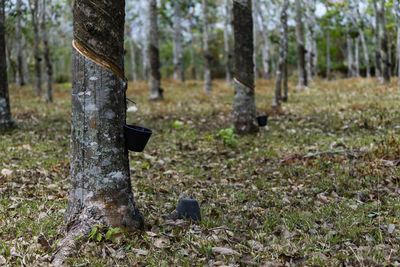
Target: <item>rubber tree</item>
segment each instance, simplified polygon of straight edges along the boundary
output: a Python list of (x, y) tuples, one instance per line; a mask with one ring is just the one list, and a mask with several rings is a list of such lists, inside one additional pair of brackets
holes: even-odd
[[(287, 75), (287, 49), (288, 45), (287, 34), (287, 9), (289, 8), (289, 4), (288, 0), (282, 0), (281, 6), (280, 19), (281, 26), (280, 33), (279, 55), (278, 66), (276, 71), (275, 82), (275, 94), (272, 108), (275, 109), (279, 107), (281, 103), (282, 99), (282, 80), (283, 76)], [(287, 89), (283, 91), (285, 91), (285, 99), (287, 102)], [(287, 86), (287, 76), (286, 78), (286, 88)]]
[(298, 86), (299, 88), (303, 88), (308, 86), (307, 77), (306, 67), (305, 56), (306, 52), (304, 44), (304, 29), (302, 19), (302, 11), (301, 0), (296, 0), (295, 5), (296, 3), (296, 37), (297, 41), (298, 59), (298, 76), (299, 82)]
[(398, 69), (398, 84), (400, 87), (400, 1), (396, 1), (398, 2), (394, 2), (394, 8), (396, 16), (397, 21), (397, 36), (396, 53), (396, 57)]
[(223, 12), (224, 18), (224, 61), (226, 78), (226, 82), (228, 86), (232, 86), (232, 77), (230, 68), (231, 64), (231, 61), (232, 57), (230, 44), (229, 39), (229, 26), (231, 23), (231, 13), (230, 2), (229, 0), (225, 0), (223, 5), (224, 13)]
[(34, 45), (34, 91), (37, 96), (40, 96), (42, 92), (41, 83), (41, 61), (39, 45), (40, 45), (39, 26), (39, 0), (28, 0), (31, 13), (32, 21)]
[(117, 227), (131, 231), (143, 228), (143, 217), (135, 205), (131, 187), (128, 153), (125, 144), (123, 128), (126, 120), (126, 95), (127, 81), (124, 75), (124, 35), (125, 1), (121, 0), (92, 2), (88, 0), (74, 0), (73, 28), (74, 36), (72, 57), (73, 61), (72, 75), (71, 158), (71, 184), (69, 196), (69, 203), (66, 216), (66, 235), (58, 244), (54, 257), (53, 264), (57, 266), (62, 264), (63, 260), (73, 252), (77, 244), (77, 236), (86, 237), (95, 224)]
[(381, 43), (380, 38), (380, 18), (378, 6), (376, 0), (373, 0), (374, 11), (375, 19), (375, 67), (375, 76), (379, 79), (381, 79), (382, 74), (381, 71), (381, 60), (380, 47)]
[(6, 50), (5, 33), (5, 0), (0, 0), (0, 131), (5, 130), (11, 128), (14, 124), (11, 114), (9, 98), (7, 76)]
[(189, 19), (188, 17), (189, 23), (190, 42), (190, 65), (189, 70), (191, 75), (191, 79), (196, 79), (197, 75), (196, 60), (196, 55), (195, 46), (196, 40), (194, 31), (195, 27), (194, 18), (196, 17), (194, 16), (195, 10), (194, 5), (195, 4), (191, 5), (191, 11), (189, 14)]
[(233, 116), (235, 131), (240, 134), (244, 134), (253, 133), (259, 131), (256, 119), (255, 97), (254, 90), (254, 71), (253, 52), (254, 48), (253, 35), (253, 26), (252, 7), (251, 0), (233, 0), (233, 18), (234, 38), (235, 42), (234, 49), (235, 63), (234, 95)]
[(212, 57), (210, 52), (209, 43), (209, 35), (208, 14), (208, 7), (207, 0), (202, 0), (202, 5), (203, 27), (203, 37), (204, 69), (204, 87), (203, 91), (207, 93), (208, 93), (212, 92), (211, 71), (211, 65)]
[(47, 16), (46, 4), (47, 0), (43, 0), (42, 3), (42, 15), (41, 30), (43, 45), (43, 51), (44, 63), (46, 78), (46, 91), (45, 100), (48, 104), (49, 103), (53, 102), (52, 83), (52, 65), (50, 56), (50, 52), (48, 34), (48, 30), (46, 26), (47, 18), (46, 14)]
[(306, 36), (306, 63), (307, 81), (312, 81), (314, 74), (316, 65), (314, 67), (316, 56), (315, 33), (316, 20), (315, 16), (316, 5), (315, 0), (307, 0), (305, 2), (306, 10), (305, 14)]
[(173, 78), (176, 80), (180, 80), (183, 84), (185, 81), (185, 74), (183, 56), (183, 40), (182, 17), (182, 6), (181, 1), (174, 0), (173, 3), (173, 19), (174, 41), (174, 48), (173, 52), (174, 58), (173, 56), (174, 71)]
[(24, 85), (25, 85), (24, 73), (23, 68), (23, 63), (22, 44), (21, 23), (21, 19), (22, 13), (21, 6), (22, 2), (21, 0), (17, 0), (16, 3), (16, 55), (16, 59), (17, 66), (16, 71), (17, 69), (16, 78), (16, 84), (18, 88), (19, 88)]
[[(380, 51), (380, 55), (382, 62), (382, 76), (385, 83), (388, 84), (390, 83), (391, 75), (390, 65), (390, 61), (388, 53), (389, 48), (388, 47), (388, 38), (386, 30), (385, 15), (385, 0), (381, 0), (377, 3), (374, 5), (378, 8), (376, 12), (379, 17), (379, 29)], [(375, 3), (378, 0), (374, 0)]]
[(158, 25), (157, 4), (157, 0), (151, 0), (147, 3), (149, 3), (149, 18), (150, 22), (149, 43), (149, 48), (148, 53), (149, 51), (150, 71), (150, 94), (149, 99), (154, 101), (155, 100), (163, 100), (163, 92), (161, 86), (160, 60), (159, 51), (159, 40)]

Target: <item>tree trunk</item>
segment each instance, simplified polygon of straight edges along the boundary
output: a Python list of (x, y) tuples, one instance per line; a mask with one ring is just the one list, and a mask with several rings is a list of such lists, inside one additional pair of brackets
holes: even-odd
[(8, 129), (12, 127), (14, 123), (11, 114), (9, 98), (8, 90), (7, 73), (6, 53), (5, 30), (5, 0), (0, 0), (0, 131)]
[(43, 0), (42, 5), (42, 22), (41, 26), (43, 45), (43, 50), (44, 62), (46, 77), (47, 82), (46, 89), (46, 97), (45, 99), (47, 103), (49, 103), (53, 102), (52, 83), (52, 63), (51, 63), (49, 47), (48, 40), (48, 31), (46, 27), (46, 1), (48, 0)]
[(305, 58), (305, 53), (306, 53), (304, 45), (304, 32), (302, 18), (302, 13), (300, 0), (296, 0), (296, 34), (298, 50), (298, 74), (299, 82), (298, 86), (299, 88), (303, 88), (308, 86), (307, 79), (306, 65)]
[(373, 3), (375, 15), (375, 75), (379, 80), (381, 77), (381, 64), (380, 43), (381, 45), (380, 36), (380, 17), (378, 8), (376, 0), (373, 0)]
[(316, 25), (315, 16), (315, 1), (313, 0), (307, 0), (306, 3), (307, 10), (306, 13), (306, 50), (307, 48), (306, 60), (307, 78), (309, 82), (313, 80), (315, 65), (314, 67), (315, 61), (315, 53), (316, 53), (314, 45), (315, 45), (315, 23)]
[(381, 44), (380, 54), (382, 62), (382, 75), (385, 83), (389, 85), (391, 77), (390, 68), (390, 62), (388, 54), (388, 39), (386, 31), (385, 18), (385, 10), (384, 3), (385, 5), (385, 0), (381, 0), (380, 3), (379, 7), (379, 11), (378, 13), (380, 17), (379, 20), (379, 32)]
[(161, 87), (161, 78), (160, 67), (159, 48), (158, 28), (157, 7), (157, 0), (150, 0), (149, 3), (150, 32), (149, 37), (149, 58), (151, 71), (150, 80), (150, 93), (149, 100), (163, 100), (163, 90)]
[(355, 41), (355, 76), (358, 77), (360, 76), (360, 64), (359, 60), (360, 62), (359, 55), (359, 38), (356, 38)]
[(209, 44), (209, 38), (208, 15), (207, 0), (202, 0), (202, 4), (203, 26), (203, 36), (204, 64), (204, 92), (208, 93), (212, 92), (211, 73), (211, 63), (212, 57), (210, 53)]
[(137, 76), (136, 67), (137, 69), (136, 60), (134, 47), (134, 43), (131, 32), (130, 35), (130, 40), (129, 44), (130, 52), (131, 61), (132, 71), (132, 79), (135, 83), (137, 80)]
[(41, 60), (39, 46), (40, 41), (39, 38), (39, 27), (38, 8), (38, 4), (39, 6), (38, 0), (29, 0), (29, 4), (31, 12), (32, 20), (33, 33), (34, 45), (34, 57), (35, 61), (34, 68), (34, 91), (37, 96), (40, 96), (42, 91), (41, 84)]
[(176, 80), (180, 80), (183, 84), (185, 80), (184, 62), (183, 59), (183, 48), (182, 21), (182, 13), (181, 15), (182, 8), (179, 1), (173, 1), (174, 16), (173, 17), (174, 39), (174, 56), (173, 60), (174, 66), (174, 79)]
[(58, 245), (53, 262), (55, 266), (61, 265), (64, 259), (71, 255), (76, 245), (76, 236), (86, 237), (96, 223), (113, 227), (119, 227), (129, 231), (143, 228), (143, 218), (135, 205), (131, 188), (128, 153), (125, 144), (123, 127), (126, 119), (126, 80), (124, 76), (124, 30), (125, 0), (99, 1), (94, 5), (91, 1), (83, 0), (74, 0), (74, 38), (73, 61), (72, 105), (71, 168), (71, 184), (67, 214), (67, 235)]
[[(271, 78), (270, 58), (270, 54), (269, 50), (271, 46), (270, 40), (269, 37), (269, 31), (268, 26), (270, 21), (269, 20), (269, 14), (267, 14), (267, 18), (263, 16), (262, 10), (259, 4), (259, 1), (253, 1), (254, 5), (254, 12), (257, 12), (260, 19), (256, 19), (254, 23), (257, 27), (259, 32), (261, 33), (262, 41), (261, 47), (262, 51), (262, 61), (264, 73), (264, 77), (266, 80), (270, 80)], [(267, 2), (267, 9), (269, 8), (268, 4), (271, 4)]]
[(288, 8), (288, 2), (287, 0), (283, 0), (281, 10), (280, 20), (281, 22), (281, 33), (279, 51), (279, 58), (278, 65), (276, 73), (275, 82), (275, 95), (272, 107), (274, 108), (272, 109), (276, 109), (281, 105), (282, 95), (282, 75), (283, 77), (285, 71), (286, 51), (287, 42), (286, 37), (286, 32), (285, 28), (287, 23), (287, 15), (286, 11)]
[(330, 29), (328, 29), (330, 28), (326, 29), (327, 39), (327, 70), (326, 75), (328, 79), (330, 79), (331, 73), (331, 65), (330, 48)]
[(253, 24), (251, 0), (233, 0), (233, 21), (235, 45), (234, 51), (235, 55), (235, 76), (234, 85), (235, 93), (234, 97), (233, 116), (235, 131), (240, 134), (245, 134), (259, 131), (259, 130), (256, 120), (255, 97), (254, 90), (254, 72), (253, 51), (254, 47), (253, 40)]
[(232, 80), (230, 68), (231, 64), (231, 58), (232, 58), (229, 40), (229, 26), (231, 22), (230, 8), (229, 1), (225, 0), (224, 5), (224, 17), (225, 15), (224, 22), (224, 40), (225, 60), (225, 64), (226, 82), (228, 86), (232, 86)]
[(353, 43), (351, 37), (350, 38), (349, 27), (347, 23), (346, 25), (346, 36), (347, 54), (347, 59), (348, 71), (348, 75), (347, 73), (348, 78), (353, 77), (354, 77), (353, 66), (354, 66), (353, 57)]
[(190, 49), (191, 61), (189, 71), (190, 69), (191, 77), (193, 80), (197, 78), (196, 69), (196, 61), (195, 54), (196, 56), (195, 47), (195, 40), (194, 29), (193, 18), (194, 14), (194, 9), (193, 7), (193, 12), (190, 14), (189, 21), (190, 34), (191, 40)]
[(22, 46), (21, 41), (22, 43), (21, 26), (21, 16), (22, 12), (21, 7), (21, 0), (17, 0), (16, 3), (16, 12), (17, 10), (16, 19), (16, 50), (17, 64), (16, 83), (18, 88), (26, 84), (25, 83), (23, 68), (23, 63)]
[(282, 6), (287, 7), (283, 10), (283, 14), (281, 16), (283, 32), (283, 37), (284, 57), (283, 78), (283, 88), (284, 86), (283, 102), (287, 102), (288, 100), (288, 41), (288, 22), (287, 24), (288, 17), (287, 12), (289, 8), (289, 1), (287, 0), (283, 0)]
[(398, 77), (398, 86), (400, 86), (400, 1), (398, 1), (394, 3), (395, 8), (395, 12), (397, 20), (397, 39), (396, 56), (397, 65)]
[(142, 68), (141, 72), (142, 76), (142, 79), (146, 81), (148, 80), (149, 68), (150, 63), (149, 62), (149, 44), (148, 40), (145, 40), (143, 45), (142, 48)]
[(369, 78), (371, 77), (370, 64), (368, 50), (365, 38), (365, 35), (362, 29), (359, 29), (359, 33), (361, 42), (363, 49), (364, 59), (366, 67), (366, 74), (367, 78)]

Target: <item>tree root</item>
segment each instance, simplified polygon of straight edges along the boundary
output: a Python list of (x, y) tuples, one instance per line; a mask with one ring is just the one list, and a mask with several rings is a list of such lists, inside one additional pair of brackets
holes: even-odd
[(52, 264), (55, 266), (61, 266), (68, 257), (72, 257), (79, 249), (80, 245), (86, 240), (93, 227), (97, 224), (103, 225), (105, 224), (101, 217), (98, 216), (94, 209), (83, 209), (80, 213), (76, 212), (70, 216), (69, 216), (67, 224), (65, 228), (65, 233), (64, 237), (57, 245), (57, 247), (53, 255)]

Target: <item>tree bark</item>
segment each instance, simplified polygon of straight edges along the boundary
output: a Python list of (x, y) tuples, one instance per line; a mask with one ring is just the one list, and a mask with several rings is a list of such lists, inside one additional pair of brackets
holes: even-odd
[(137, 72), (136, 67), (137, 69), (136, 61), (134, 45), (134, 41), (133, 40), (132, 35), (130, 32), (130, 37), (131, 37), (129, 41), (130, 54), (131, 58), (132, 74), (132, 79), (135, 83), (137, 80)]
[(398, 79), (398, 86), (400, 86), (400, 1), (398, 1), (394, 3), (395, 8), (395, 12), (397, 20), (397, 39), (396, 56), (397, 65)]
[[(264, 17), (259, 1), (253, 1), (254, 5), (254, 12), (257, 12), (258, 16), (259, 16), (260, 20), (257, 19), (254, 23), (254, 24), (259, 27), (254, 27), (261, 33), (262, 41), (261, 47), (262, 51), (262, 61), (264, 73), (264, 77), (266, 80), (270, 80), (271, 78), (270, 57), (270, 53), (269, 48), (270, 50), (271, 45), (269, 37), (269, 31), (268, 26), (270, 22), (269, 18), (269, 14), (267, 14), (267, 17)], [(270, 7), (268, 1), (267, 4), (267, 11)]]
[(207, 0), (202, 0), (202, 4), (203, 26), (203, 36), (204, 64), (204, 92), (208, 93), (212, 92), (211, 71), (211, 62), (212, 58), (209, 47), (209, 34), (208, 17), (208, 13)]
[(363, 50), (364, 59), (366, 67), (366, 74), (367, 78), (369, 78), (371, 77), (370, 64), (369, 56), (368, 52), (368, 48), (366, 43), (364, 31), (361, 29), (359, 29), (360, 38)]
[(16, 50), (17, 64), (16, 83), (18, 88), (26, 84), (25, 83), (23, 68), (23, 63), (22, 46), (21, 41), (22, 43), (21, 24), (21, 12), (22, 14), (21, 5), (21, 0), (17, 0), (16, 3), (16, 12), (17, 10), (16, 19)]
[(233, 116), (235, 131), (240, 134), (246, 134), (260, 131), (259, 130), (256, 120), (255, 98), (254, 89), (254, 71), (253, 52), (254, 48), (253, 37), (253, 24), (251, 0), (233, 0), (233, 21), (235, 44), (234, 52), (235, 54), (235, 76), (234, 85), (235, 93), (234, 97)]
[(155, 100), (163, 100), (163, 91), (161, 87), (161, 78), (160, 67), (159, 48), (158, 28), (157, 7), (157, 0), (149, 0), (149, 16), (150, 22), (149, 45), (149, 57), (151, 73), (150, 78), (150, 94), (149, 99), (154, 101)]
[(360, 66), (359, 49), (359, 37), (355, 39), (355, 76), (358, 77), (360, 76)]
[(390, 68), (390, 62), (388, 54), (388, 39), (386, 31), (385, 14), (385, 0), (381, 0), (380, 3), (379, 7), (379, 11), (378, 13), (380, 17), (379, 20), (379, 32), (381, 44), (380, 55), (382, 62), (382, 75), (385, 83), (389, 85), (391, 77)]
[(48, 41), (48, 31), (46, 27), (46, 0), (43, 0), (42, 5), (42, 22), (41, 26), (43, 45), (43, 50), (44, 62), (46, 77), (47, 84), (46, 85), (46, 95), (45, 99), (47, 103), (52, 103), (53, 101), (52, 84), (52, 65), (50, 57), (50, 51)]
[(316, 48), (315, 45), (315, 26), (316, 22), (315, 17), (315, 0), (307, 0), (306, 3), (306, 38), (306, 64), (307, 78), (309, 82), (313, 80), (313, 78), (315, 70), (315, 65), (314, 67), (315, 61)]
[(0, 131), (8, 129), (14, 126), (14, 122), (11, 116), (8, 88), (7, 75), (6, 51), (5, 32), (5, 0), (0, 0)]
[(331, 73), (331, 65), (330, 48), (330, 29), (328, 29), (330, 28), (326, 29), (327, 39), (327, 53), (326, 51), (327, 55), (327, 71), (326, 75), (328, 79), (330, 79)]
[(32, 18), (33, 36), (34, 42), (34, 57), (35, 61), (34, 68), (34, 91), (37, 96), (40, 96), (42, 92), (41, 83), (41, 60), (39, 46), (40, 41), (39, 38), (39, 24), (38, 11), (39, 5), (38, 0), (29, 0), (29, 4)]
[(288, 100), (288, 53), (288, 42), (289, 44), (288, 35), (288, 24), (287, 19), (288, 17), (287, 12), (290, 6), (288, 5), (290, 5), (288, 0), (283, 0), (283, 6), (287, 6), (288, 7), (284, 10), (283, 21), (283, 25), (282, 25), (284, 33), (283, 35), (284, 39), (283, 45), (284, 47), (284, 58), (283, 79), (283, 87), (284, 91), (283, 98), (283, 102), (287, 102)]
[(174, 13), (173, 17), (174, 39), (174, 56), (173, 60), (174, 66), (174, 76), (173, 76), (175, 80), (180, 80), (183, 84), (185, 81), (185, 76), (183, 56), (183, 47), (182, 20), (182, 16), (181, 12), (182, 8), (180, 4), (180, 1), (173, 1), (173, 7)]
[(381, 60), (380, 47), (381, 43), (380, 36), (380, 16), (378, 8), (377, 1), (375, 0), (373, 0), (373, 3), (375, 15), (375, 75), (379, 80), (381, 77), (381, 64), (382, 64)]
[(306, 50), (305, 52), (304, 41), (304, 32), (302, 18), (302, 13), (300, 0), (296, 0), (296, 32), (298, 51), (298, 76), (299, 82), (298, 86), (299, 88), (303, 88), (308, 86), (307, 77), (306, 67), (305, 56)]
[(231, 51), (229, 40), (229, 26), (231, 22), (231, 14), (230, 9), (229, 0), (225, 0), (224, 3), (224, 32), (224, 40), (225, 60), (224, 62), (225, 64), (226, 82), (228, 86), (232, 86), (232, 78), (230, 69), (232, 56)]
[(126, 80), (124, 76), (124, 11), (125, 1), (121, 0), (92, 2), (87, 0), (74, 0), (74, 38), (73, 61), (72, 108), (71, 122), (72, 126), (71, 147), (71, 184), (67, 214), (67, 233), (64, 239), (59, 242), (54, 257), (53, 264), (57, 266), (62, 264), (63, 260), (74, 252), (77, 236), (86, 237), (96, 223), (113, 227), (119, 227), (129, 231), (143, 228), (143, 218), (135, 205), (131, 188), (128, 153), (125, 144), (123, 127), (126, 119)]
[(195, 54), (196, 56), (195, 48), (195, 44), (194, 25), (193, 21), (194, 13), (194, 9), (193, 7), (193, 12), (190, 14), (189, 19), (189, 27), (191, 42), (190, 49), (191, 61), (189, 71), (190, 69), (191, 77), (193, 80), (197, 78), (196, 70), (196, 61)]
[[(288, 4), (288, 0), (283, 0), (281, 10), (280, 20), (281, 24), (281, 33), (279, 51), (279, 58), (278, 65), (276, 73), (275, 82), (275, 95), (272, 107), (276, 109), (281, 105), (282, 95), (282, 77), (285, 72), (285, 64), (287, 56), (286, 50), (287, 44), (286, 28), (287, 28), (287, 10), (289, 6)], [(286, 97), (287, 99), (287, 94)]]

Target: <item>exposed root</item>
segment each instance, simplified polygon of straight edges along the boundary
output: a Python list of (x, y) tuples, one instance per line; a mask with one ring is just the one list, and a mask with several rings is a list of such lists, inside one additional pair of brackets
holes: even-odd
[(86, 240), (94, 225), (98, 224), (103, 225), (105, 224), (101, 217), (97, 215), (94, 209), (85, 209), (80, 213), (74, 213), (69, 217), (67, 225), (65, 229), (66, 231), (65, 237), (59, 242), (53, 256), (52, 264), (55, 266), (61, 266), (68, 257), (72, 257), (79, 249), (80, 245)]

